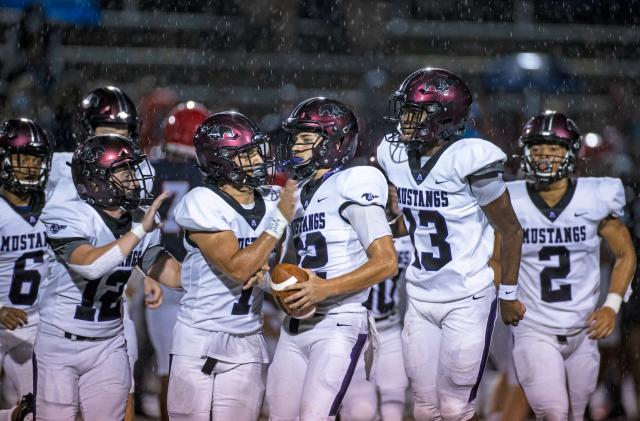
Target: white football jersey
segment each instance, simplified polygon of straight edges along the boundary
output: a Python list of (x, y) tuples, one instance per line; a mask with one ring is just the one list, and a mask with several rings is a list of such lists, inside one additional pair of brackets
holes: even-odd
[(493, 251), (494, 233), (484, 213), (470, 189), (467, 177), (490, 165), (506, 161), (506, 155), (496, 146), (487, 141), (476, 138), (464, 138), (447, 144), (423, 164), (417, 153), (407, 153), (404, 145), (383, 140), (377, 150), (377, 159), (390, 181), (397, 189), (399, 205), (403, 212), (404, 222), (414, 246), (414, 254), (406, 273), (408, 297), (414, 300), (428, 302), (449, 302), (464, 299), (492, 285), (494, 273), (487, 263)]
[(45, 226), (39, 219), (38, 215), (31, 213), (19, 214), (13, 205), (0, 196), (0, 250), (0, 305), (22, 309), (27, 313), (29, 326), (38, 322), (37, 301), (41, 283), (45, 281), (48, 274), (49, 260)]
[(521, 324), (550, 333), (562, 335), (574, 333), (586, 327), (585, 320), (596, 307), (599, 296), (600, 272), (600, 249), (601, 237), (597, 234), (601, 221), (609, 216), (622, 217), (625, 203), (624, 189), (620, 180), (615, 178), (579, 178), (573, 181), (567, 193), (554, 208), (549, 208), (529, 183), (517, 181), (507, 183), (513, 206), (523, 229), (523, 243), (519, 279), (518, 298), (525, 304), (527, 311)]
[[(41, 289), (41, 296), (39, 301), (41, 321), (47, 323), (72, 334), (96, 338), (113, 336), (122, 330), (122, 292), (134, 266), (138, 264), (147, 249), (160, 243), (160, 231), (156, 229), (144, 237), (120, 265), (98, 280), (88, 280), (69, 269), (62, 256), (53, 256), (50, 265), (50, 276)], [(84, 201), (72, 200), (53, 206), (46, 206), (41, 218), (46, 227), (48, 237), (53, 240), (85, 240), (95, 247), (99, 247), (115, 241), (116, 237), (107, 223), (109, 217), (99, 212)], [(131, 212), (133, 226), (140, 224), (145, 210), (139, 209)], [(128, 231), (131, 227), (123, 225), (122, 232)]]
[(374, 317), (378, 330), (385, 329), (400, 323), (402, 316), (399, 311), (400, 305), (403, 298), (401, 294), (402, 287), (401, 282), (403, 281), (406, 269), (410, 263), (413, 252), (413, 247), (409, 237), (405, 236), (400, 238), (395, 238), (394, 243), (397, 254), (398, 262), (398, 273), (393, 277), (374, 285), (371, 289), (366, 305)]
[[(297, 252), (297, 262), (300, 267), (310, 269), (319, 277), (329, 279), (349, 273), (361, 266), (368, 261), (368, 256), (358, 237), (357, 233), (341, 212), (350, 205), (375, 206), (385, 207), (388, 194), (387, 183), (382, 173), (374, 167), (356, 166), (341, 171), (326, 173), (321, 182), (315, 182), (313, 189), (306, 185), (312, 181), (307, 181), (298, 186), (299, 198), (294, 217), (288, 228), (288, 234)], [(319, 304), (316, 311), (323, 313), (343, 305), (354, 303), (360, 305), (366, 301), (369, 293), (369, 288), (357, 292), (331, 297)]]
[[(258, 332), (262, 330), (262, 319), (261, 310), (264, 291), (256, 287), (244, 291), (241, 285), (208, 263), (196, 244), (184, 237), (187, 254), (182, 264), (182, 286), (186, 293), (181, 301), (181, 307), (178, 313), (178, 321), (189, 327), (209, 331), (223, 332), (240, 335)], [(186, 231), (207, 231), (211, 232), (232, 231), (237, 239), (241, 249), (254, 242), (264, 230), (267, 216), (277, 204), (279, 195), (276, 190), (256, 191), (253, 208), (247, 209), (216, 187), (196, 187), (186, 194), (176, 207), (174, 213), (175, 221)]]
[[(72, 179), (71, 168), (67, 163), (71, 164), (73, 152), (55, 152), (52, 157), (51, 169), (45, 191), (46, 197), (46, 207), (54, 206), (67, 201), (80, 199)], [(154, 168), (145, 159), (140, 165), (140, 172), (144, 175), (155, 174)], [(153, 192), (153, 180), (149, 180), (144, 184), (149, 192)]]

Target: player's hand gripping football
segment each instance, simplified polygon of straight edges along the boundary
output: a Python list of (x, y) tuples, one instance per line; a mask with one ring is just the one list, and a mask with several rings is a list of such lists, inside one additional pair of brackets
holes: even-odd
[(290, 179), (286, 182), (283, 190), (282, 191), (278, 205), (278, 208), (284, 217), (290, 222), (293, 218), (295, 209), (296, 191), (296, 182)]
[(162, 204), (170, 195), (168, 192), (164, 192), (157, 197), (156, 197), (151, 205), (147, 210), (142, 220), (142, 225), (144, 229), (147, 233), (151, 232), (157, 228), (161, 228), (164, 224), (155, 220), (155, 216), (159, 208)]
[(0, 310), (0, 324), (6, 328), (10, 330), (14, 330), (18, 327), (22, 327), (28, 323), (27, 316), (26, 312), (22, 310), (16, 308), (8, 307), (2, 307)]
[(613, 309), (607, 306), (604, 306), (590, 314), (586, 320), (588, 326), (587, 331), (590, 339), (595, 340), (603, 339), (611, 335), (615, 327), (616, 319), (616, 314)]
[(525, 305), (518, 300), (500, 300), (500, 311), (503, 322), (507, 325), (518, 326), (519, 321), (523, 319), (526, 311)]
[(329, 291), (328, 287), (330, 284), (324, 279), (317, 276), (311, 271), (303, 268), (304, 271), (308, 273), (309, 277), (308, 282), (300, 282), (285, 288), (285, 291), (297, 290), (299, 291), (285, 299), (285, 303), (289, 305), (293, 310), (302, 311), (309, 309), (318, 303), (323, 301), (329, 297)]

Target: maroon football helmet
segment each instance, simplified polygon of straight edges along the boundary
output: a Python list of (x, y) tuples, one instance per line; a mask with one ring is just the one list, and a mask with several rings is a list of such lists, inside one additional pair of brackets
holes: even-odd
[(385, 119), (388, 123), (387, 128), (387, 140), (391, 142), (404, 142), (408, 149), (417, 149), (424, 145), (429, 146), (439, 141), (449, 141), (462, 135), (465, 129), (471, 105), (473, 100), (469, 89), (463, 80), (452, 72), (443, 69), (429, 68), (424, 68), (413, 73), (404, 80), (399, 89), (389, 98), (389, 112)]
[(108, 126), (128, 130), (130, 138), (137, 142), (138, 117), (135, 106), (131, 99), (119, 88), (110, 86), (95, 89), (89, 92), (82, 100), (79, 111), (81, 122), (86, 135), (81, 138), (85, 139), (87, 135), (93, 135), (96, 127), (103, 126)]
[[(266, 178), (272, 174), (275, 162), (270, 156), (269, 145), (270, 140), (267, 135), (263, 134), (255, 123), (247, 117), (237, 112), (228, 111), (214, 114), (206, 119), (197, 129), (193, 142), (199, 167), (205, 176), (206, 182), (214, 184), (225, 181), (240, 186), (247, 186), (255, 188), (265, 184)], [(255, 157), (254, 151), (258, 151), (259, 159)]]
[[(295, 107), (288, 118), (283, 122), (282, 126), (289, 134), (287, 149), (284, 164), (294, 169), (297, 178), (308, 178), (319, 168), (331, 168), (345, 164), (353, 158), (358, 145), (358, 126), (356, 117), (346, 105), (336, 100), (318, 97), (305, 100)], [(310, 147), (312, 151), (311, 157), (307, 160), (295, 157), (293, 149), (296, 143), (296, 135), (302, 132), (318, 133), (320, 140)]]
[[(575, 171), (575, 164), (577, 155), (581, 147), (581, 136), (575, 123), (563, 114), (555, 111), (548, 110), (530, 119), (525, 125), (518, 141), (521, 152), (521, 167), (525, 175), (540, 183), (551, 183), (567, 176)], [(534, 161), (531, 151), (531, 146), (540, 144), (554, 144), (562, 146), (566, 149), (565, 155), (561, 160), (557, 170), (553, 171), (554, 157), (548, 156), (537, 156)]]
[[(49, 175), (51, 164), (52, 146), (49, 142), (43, 130), (31, 120), (22, 118), (5, 120), (0, 127), (0, 185), (21, 195), (44, 191)], [(35, 156), (40, 158), (40, 169), (27, 165), (27, 156)]]
[(193, 140), (197, 129), (209, 115), (209, 110), (203, 105), (190, 100), (179, 104), (172, 109), (162, 124), (163, 128), (164, 148), (169, 152), (195, 157), (195, 150), (193, 144)]
[(152, 199), (151, 193), (147, 191), (146, 186), (151, 184), (153, 176), (149, 174), (144, 174), (140, 164), (146, 160), (146, 155), (128, 138), (114, 134), (93, 136), (79, 145), (74, 153), (71, 165), (73, 181), (80, 197), (88, 203), (103, 208), (110, 208), (119, 207), (125, 210), (133, 210), (144, 204), (149, 204)]

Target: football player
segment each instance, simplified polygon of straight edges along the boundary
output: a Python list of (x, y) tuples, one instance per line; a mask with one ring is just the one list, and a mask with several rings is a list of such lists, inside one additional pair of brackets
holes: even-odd
[(368, 337), (368, 330), (374, 331), (373, 321), (369, 324), (367, 308), (363, 306), (371, 286), (397, 273), (397, 259), (385, 211), (388, 189), (385, 178), (378, 169), (368, 166), (345, 167), (354, 156), (358, 142), (358, 127), (355, 115), (341, 102), (324, 98), (311, 98), (300, 103), (282, 125), (289, 133), (290, 164), (300, 182), (295, 216), (289, 227), (290, 248), (296, 253), (297, 264), (309, 274), (309, 280), (286, 288), (295, 292), (285, 300), (296, 312), (306, 312), (317, 306), (315, 316), (303, 320), (285, 317), (267, 381), (267, 398), (271, 420), (315, 420), (335, 419)]
[[(79, 107), (79, 120), (82, 130), (79, 139), (84, 140), (94, 135), (113, 134), (122, 135), (137, 143), (138, 116), (134, 103), (120, 88), (110, 86), (93, 89), (83, 99)], [(47, 206), (51, 206), (71, 200), (79, 200), (78, 193), (72, 180), (70, 164), (72, 156), (72, 152), (55, 152), (53, 156), (50, 181), (47, 188)], [(138, 357), (138, 347), (135, 326), (130, 316), (126, 295), (124, 295), (124, 325), (127, 348), (133, 375), (133, 368)], [(154, 308), (159, 307), (163, 300), (161, 287), (148, 278), (144, 278), (144, 287), (148, 297), (147, 306)], [(146, 159), (139, 164), (140, 177), (143, 182), (141, 195), (145, 196), (147, 192), (151, 192), (153, 187), (153, 179), (154, 171)], [(134, 417), (134, 381), (132, 376), (132, 383), (131, 390), (127, 405), (126, 421), (131, 421)]]
[(425, 67), (407, 77), (389, 101), (391, 129), (377, 150), (377, 159), (391, 183), (396, 187), (402, 215), (400, 234), (409, 235), (414, 246), (412, 260), (406, 272), (408, 303), (402, 335), (404, 360), (415, 402), (414, 413), (416, 420), (463, 420), (476, 419), (474, 403), (487, 355), (496, 313), (497, 302), (493, 271), (488, 264), (494, 245), (493, 228), (502, 234), (501, 252), (502, 280), (499, 291), (502, 320), (506, 323), (517, 324), (524, 314), (524, 306), (515, 298), (522, 232), (511, 205), (502, 176), (505, 153), (486, 140), (462, 137), (473, 98), (464, 80), (446, 70)]
[[(164, 159), (152, 162), (156, 175), (154, 183), (157, 190), (173, 194), (159, 210), (160, 216), (164, 222), (161, 232), (162, 243), (177, 260), (182, 262), (186, 254), (181, 231), (173, 216), (174, 209), (188, 191), (201, 185), (201, 175), (196, 166), (193, 139), (197, 128), (210, 114), (203, 105), (190, 101), (178, 104), (171, 110), (163, 122), (163, 140), (161, 144), (165, 152)], [(156, 371), (161, 383), (160, 402), (161, 420), (168, 421), (167, 397), (170, 351), (173, 328), (175, 326), (183, 292), (163, 287), (163, 305), (156, 309), (146, 309), (146, 320), (149, 336), (155, 353)]]
[(33, 392), (33, 369), (31, 359), (39, 318), (36, 306), (40, 285), (48, 274), (49, 257), (47, 253), (46, 230), (40, 218), (42, 208), (44, 204), (44, 191), (48, 178), (51, 161), (51, 145), (42, 129), (31, 120), (23, 119), (11, 119), (3, 122), (0, 128), (0, 221), (0, 326), (0, 360), (2, 364), (2, 387), (10, 392), (5, 398), (5, 402), (17, 402), (21, 396)]
[[(520, 138), (522, 168), (528, 180), (507, 183), (514, 207), (524, 231), (518, 295), (527, 308), (527, 317), (513, 330), (514, 340), (513, 355), (518, 379), (537, 418), (548, 420), (583, 420), (588, 400), (596, 387), (600, 359), (596, 340), (608, 337), (614, 330), (617, 313), (635, 271), (636, 257), (629, 232), (622, 220), (625, 195), (621, 180), (614, 178), (571, 177), (581, 142), (580, 134), (574, 122), (559, 112), (547, 111), (527, 121)], [(602, 307), (597, 307), (600, 279), (600, 252), (601, 238), (605, 241), (615, 257), (607, 298)]]
[(269, 140), (249, 118), (236, 112), (221, 112), (208, 117), (195, 132), (194, 143), (198, 164), (204, 176), (204, 186), (193, 188), (177, 205), (174, 214), (175, 221), (185, 232), (186, 255), (182, 269), (183, 287), (186, 293), (181, 303), (172, 343), (168, 401), (168, 410), (172, 420), (257, 420), (264, 396), (264, 380), (268, 355), (262, 332), (261, 310), (263, 291), (253, 285), (262, 275), (268, 258), (276, 246), (293, 214), (294, 183), (290, 180), (283, 192), (259, 189), (273, 170), (273, 159), (268, 158)]
[(130, 139), (119, 135), (96, 135), (81, 144), (73, 155), (71, 166), (73, 181), (81, 200), (73, 200), (46, 207), (41, 218), (47, 228), (50, 244), (55, 254), (47, 281), (41, 286), (40, 319), (34, 353), (37, 365), (36, 406), (38, 419), (75, 419), (79, 407), (84, 419), (107, 420), (120, 420), (124, 418), (126, 402), (131, 385), (131, 367), (127, 356), (123, 326), (122, 293), (134, 267), (170, 287), (180, 287), (180, 264), (159, 245), (160, 236), (156, 211), (168, 195), (163, 194), (156, 198), (148, 209), (139, 207), (147, 195), (142, 193), (145, 180), (140, 176), (140, 165), (146, 158)]

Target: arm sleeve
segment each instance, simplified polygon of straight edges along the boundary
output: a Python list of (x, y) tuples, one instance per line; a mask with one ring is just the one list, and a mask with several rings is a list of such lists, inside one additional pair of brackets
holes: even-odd
[(80, 237), (74, 238), (54, 238), (48, 237), (48, 242), (51, 248), (57, 256), (60, 256), (65, 262), (69, 262), (70, 256), (75, 249), (84, 244), (92, 244), (84, 238)]
[(339, 209), (340, 216), (355, 229), (365, 251), (373, 241), (382, 236), (391, 235), (391, 231), (386, 218), (385, 207), (387, 202), (388, 192), (387, 182), (384, 176), (378, 169), (371, 167), (356, 167), (351, 170), (343, 185), (342, 194), (343, 203)]
[(386, 236), (392, 235), (386, 216), (384, 209), (378, 206), (362, 206), (353, 204), (345, 208), (342, 214), (350, 223), (356, 232), (359, 240), (365, 250), (377, 239)]
[(142, 271), (146, 275), (155, 263), (159, 257), (163, 256), (167, 256), (172, 257), (171, 253), (168, 252), (162, 245), (158, 244), (147, 248), (139, 262), (138, 266)]
[(224, 214), (224, 210), (228, 205), (221, 200), (217, 200), (217, 195), (205, 187), (201, 187), (193, 190), (186, 195), (178, 204), (174, 212), (174, 216), (175, 220), (183, 229), (191, 231), (207, 231), (212, 232), (227, 231), (232, 229), (229, 222)]
[(483, 174), (469, 176), (470, 188), (472, 193), (480, 206), (484, 206), (492, 202), (502, 195), (506, 189), (506, 184), (502, 177), (502, 172), (492, 171), (494, 172), (487, 172)]

